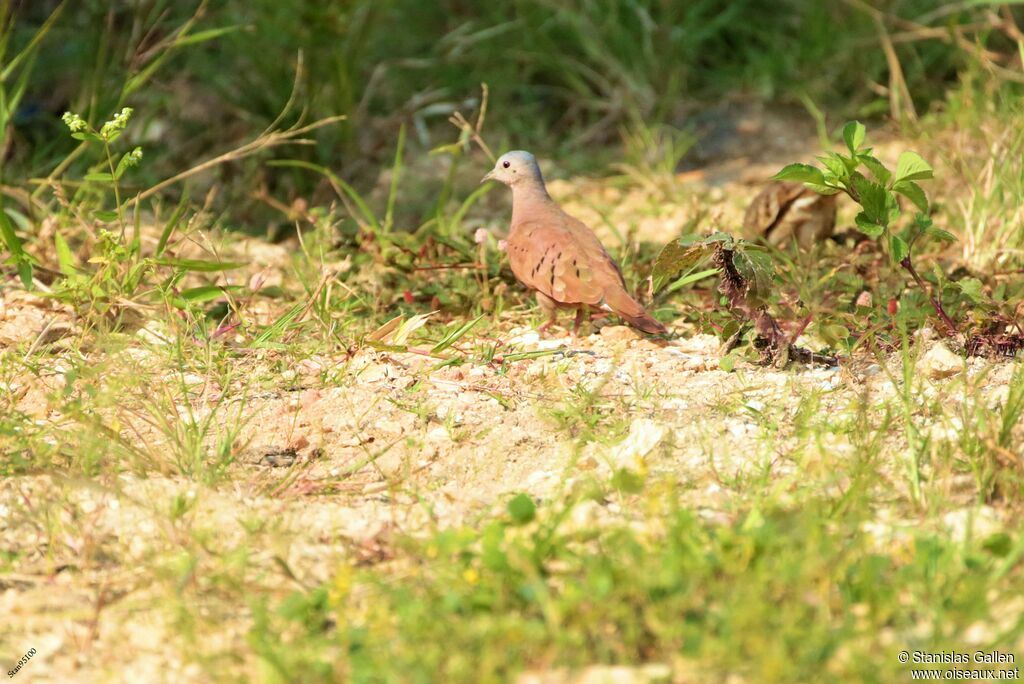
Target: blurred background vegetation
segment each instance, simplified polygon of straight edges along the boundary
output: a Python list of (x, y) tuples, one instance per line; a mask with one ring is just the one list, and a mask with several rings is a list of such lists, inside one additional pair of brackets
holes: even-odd
[[(512, 0), (505, 2), (390, 0), (74, 0), (0, 0), (11, 56), (41, 36), (38, 49), (4, 75), (9, 102), (17, 76), (30, 74), (4, 133), (4, 179), (46, 177), (75, 147), (59, 117), (70, 109), (97, 126), (123, 105), (136, 108), (130, 143), (145, 145), (147, 161), (135, 182), (150, 183), (255, 136), (277, 119), (297, 86), (286, 124), (343, 114), (347, 121), (317, 131), (317, 145), (286, 153), (328, 167), (362, 190), (376, 183), (379, 168), (390, 165), (401, 125), (409, 126), (409, 156), (451, 141), (454, 133), (446, 119), (454, 110), (473, 111), (483, 82), (491, 87), (486, 133), (493, 146), (543, 149), (568, 169), (588, 168), (603, 153), (622, 157), (621, 147), (666, 140), (649, 132), (663, 130), (691, 136), (709, 111), (736, 101), (819, 108), (840, 117), (895, 117), (908, 122), (942, 104), (963, 81), (989, 83), (994, 72), (1012, 75), (999, 80), (1000, 93), (1020, 87), (1019, 8), (1013, 2), (913, 0), (694, 0)], [(295, 169), (266, 167), (266, 153), (218, 168), (219, 203), (228, 208), (260, 186), (285, 203), (314, 191), (317, 178)]]

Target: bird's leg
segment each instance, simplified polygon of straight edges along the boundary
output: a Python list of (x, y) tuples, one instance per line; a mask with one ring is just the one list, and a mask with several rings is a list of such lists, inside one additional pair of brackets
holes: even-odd
[(550, 327), (556, 323), (557, 317), (557, 303), (549, 297), (538, 291), (536, 294), (537, 301), (542, 311), (546, 313), (548, 317), (547, 321), (538, 327), (538, 333), (542, 334)]
[(579, 333), (579, 330), (587, 313), (586, 307), (580, 305), (577, 310), (572, 330), (573, 337), (577, 337)]

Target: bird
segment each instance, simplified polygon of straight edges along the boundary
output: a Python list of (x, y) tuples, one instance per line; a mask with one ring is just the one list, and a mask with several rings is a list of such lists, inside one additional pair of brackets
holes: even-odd
[(529, 151), (509, 151), (498, 158), (493, 169), (485, 175), (481, 182), (492, 180), (505, 184), (511, 189), (513, 201), (510, 231), (505, 244), (511, 268), (518, 281), (535, 292), (539, 306), (547, 315), (547, 321), (538, 328), (541, 333), (556, 322), (559, 309), (577, 309), (572, 333), (577, 333), (586, 313), (594, 308), (616, 313), (632, 326), (650, 334), (667, 333), (665, 326), (654, 318), (628, 293), (621, 271), (593, 231), (582, 222), (566, 213), (549, 195), (536, 159)]
[(808, 188), (801, 183), (777, 181), (771, 183), (760, 192), (749, 205), (744, 216), (743, 225), (749, 234), (763, 238), (771, 245), (780, 246), (794, 239), (801, 248), (808, 249), (816, 242), (832, 236), (836, 220), (836, 195), (822, 195)]

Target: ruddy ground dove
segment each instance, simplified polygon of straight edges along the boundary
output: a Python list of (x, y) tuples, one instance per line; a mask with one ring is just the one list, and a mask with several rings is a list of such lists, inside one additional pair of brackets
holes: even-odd
[(836, 195), (821, 195), (799, 183), (789, 182), (772, 182), (756, 196), (747, 209), (744, 218), (744, 227), (750, 235), (762, 237), (772, 245), (780, 246), (794, 239), (804, 250), (810, 248), (814, 243), (830, 236), (834, 229), (836, 218)]
[(567, 214), (548, 194), (538, 165), (533, 155), (524, 151), (512, 151), (501, 156), (483, 180), (495, 180), (509, 186), (513, 194), (511, 228), (506, 244), (512, 270), (517, 279), (535, 292), (539, 305), (548, 314), (548, 321), (541, 326), (542, 331), (554, 323), (560, 308), (577, 309), (574, 332), (578, 329), (587, 311), (593, 308), (614, 312), (634, 327), (649, 333), (666, 333), (666, 327), (653, 318), (628, 293), (620, 270), (592, 230), (580, 221)]

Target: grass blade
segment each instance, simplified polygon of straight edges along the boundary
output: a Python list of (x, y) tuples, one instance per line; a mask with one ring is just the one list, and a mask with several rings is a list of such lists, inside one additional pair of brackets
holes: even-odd
[(453, 329), (431, 349), (431, 353), (438, 353), (447, 349), (464, 336), (481, 320), (486, 316), (482, 313), (481, 315)]

